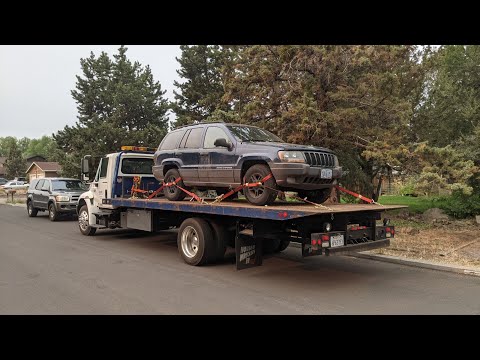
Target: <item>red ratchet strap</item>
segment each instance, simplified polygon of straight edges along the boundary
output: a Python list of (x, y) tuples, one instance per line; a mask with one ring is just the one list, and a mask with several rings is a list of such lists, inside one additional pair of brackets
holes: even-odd
[(338, 190), (353, 196), (358, 198), (368, 203), (372, 204), (382, 205), (371, 199), (366, 197), (352, 191), (346, 189), (337, 185), (334, 186), (338, 189)]
[(181, 177), (178, 178), (176, 178), (173, 182), (167, 183), (163, 183), (161, 187), (156, 190), (149, 196), (148, 195), (148, 199), (152, 199), (166, 187), (175, 186), (190, 196), (197, 201), (201, 203), (205, 202), (199, 197), (195, 194), (177, 185), (181, 180)]
[(254, 187), (258, 186), (263, 185), (263, 183), (267, 181), (273, 177), (274, 176), (270, 173), (258, 182), (250, 183), (246, 183), (237, 187), (234, 189), (222, 195), (215, 200), (214, 203), (218, 203), (244, 188), (249, 187)]

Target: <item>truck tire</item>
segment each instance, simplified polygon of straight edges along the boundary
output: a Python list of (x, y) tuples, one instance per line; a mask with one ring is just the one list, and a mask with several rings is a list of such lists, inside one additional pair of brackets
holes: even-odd
[(325, 201), (329, 199), (331, 192), (332, 188), (326, 188), (328, 189), (324, 189), (309, 191), (298, 191), (298, 196), (302, 198), (307, 198), (307, 200), (315, 203), (320, 204), (324, 203)]
[[(249, 203), (259, 206), (268, 205), (274, 202), (277, 196), (277, 192), (273, 190), (268, 189), (261, 186), (254, 187), (244, 188), (243, 192)], [(252, 166), (246, 171), (244, 179), (244, 183), (258, 182), (266, 176), (271, 173), (271, 172), (268, 166), (263, 164), (257, 164)], [(276, 189), (276, 182), (273, 177), (263, 183), (270, 188)]]
[(185, 220), (184, 220), (179, 229), (177, 239), (178, 250), (181, 256), (186, 263), (194, 266), (203, 265), (215, 257), (216, 251), (216, 245), (211, 228), (207, 221), (201, 218), (190, 218)]
[(56, 210), (55, 205), (54, 203), (50, 203), (48, 207), (48, 212), (49, 220), (54, 222), (58, 220), (58, 214)]
[(269, 239), (265, 238), (263, 239), (262, 240), (262, 248), (263, 254), (269, 254), (281, 252), (286, 249), (289, 245), (290, 241), (275, 239)]
[(234, 243), (235, 232), (229, 231), (226, 227), (213, 220), (209, 220), (209, 223), (212, 229), (213, 237), (215, 241), (215, 251), (214, 255), (210, 261), (217, 261), (223, 259), (226, 251), (226, 246), (233, 241)]
[(27, 212), (29, 217), (36, 217), (38, 213), (38, 209), (34, 207), (33, 206), (33, 201), (29, 200), (27, 204)]
[(89, 216), (88, 209), (87, 205), (84, 205), (80, 208), (78, 216), (78, 220), (80, 232), (84, 235), (88, 236), (92, 236), (96, 233), (96, 228), (90, 226), (89, 223)]
[[(169, 187), (165, 187), (164, 190), (164, 194), (167, 199), (171, 201), (180, 201), (184, 199), (186, 195), (186, 193), (182, 191), (182, 190), (175, 186), (171, 186)], [(168, 170), (166, 174), (165, 173), (164, 182), (167, 183), (172, 182), (176, 179), (180, 177), (180, 173), (177, 169), (173, 168), (173, 169)], [(183, 182), (183, 180), (177, 183), (180, 187), (185, 188), (185, 186)]]

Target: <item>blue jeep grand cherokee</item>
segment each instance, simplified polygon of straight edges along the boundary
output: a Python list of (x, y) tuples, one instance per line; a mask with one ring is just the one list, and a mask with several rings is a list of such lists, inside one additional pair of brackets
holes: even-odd
[[(257, 127), (237, 124), (217, 123), (199, 123), (178, 128), (166, 135), (154, 156), (153, 174), (158, 181), (170, 182), (181, 177), (181, 182), (177, 185), (187, 188), (196, 188), (200, 190), (214, 189), (221, 194), (243, 183), (259, 181), (270, 173), (274, 176), (265, 182), (266, 187), (254, 187), (244, 189), (244, 195), (250, 203), (257, 205), (271, 204), (277, 198), (277, 192), (270, 189), (278, 189), (298, 192), (299, 196), (320, 204), (328, 199), (335, 180), (340, 178), (342, 171), (335, 154), (329, 149), (318, 147), (289, 144), (270, 132)], [(176, 187), (167, 187), (164, 195), (171, 201), (182, 200), (186, 194)]]

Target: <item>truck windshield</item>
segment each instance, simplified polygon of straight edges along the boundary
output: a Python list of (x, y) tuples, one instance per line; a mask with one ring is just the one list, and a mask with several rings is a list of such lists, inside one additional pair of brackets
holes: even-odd
[(282, 139), (268, 131), (255, 127), (250, 126), (246, 126), (228, 125), (227, 127), (236, 138), (237, 140), (242, 141), (249, 141), (256, 142), (254, 141), (263, 142), (284, 142)]
[(81, 181), (73, 180), (52, 180), (52, 190), (55, 191), (60, 191), (65, 190), (63, 191), (76, 190), (86, 190), (86, 188), (82, 182)]

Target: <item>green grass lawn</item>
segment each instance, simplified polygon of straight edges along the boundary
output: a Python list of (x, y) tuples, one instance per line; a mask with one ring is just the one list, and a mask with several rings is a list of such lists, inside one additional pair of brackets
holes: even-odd
[(386, 195), (379, 198), (379, 203), (385, 205), (405, 205), (409, 207), (409, 212), (414, 213), (421, 213), (425, 212), (429, 208), (439, 207), (447, 200), (440, 198), (421, 196), (417, 197), (405, 196), (394, 196)]

